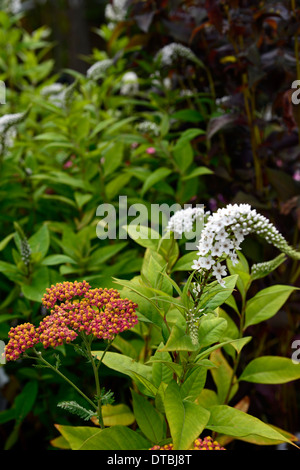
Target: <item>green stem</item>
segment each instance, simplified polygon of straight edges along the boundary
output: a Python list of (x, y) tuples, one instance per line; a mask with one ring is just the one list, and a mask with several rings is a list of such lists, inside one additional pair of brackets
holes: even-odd
[(101, 389), (99, 377), (99, 369), (105, 355), (107, 351), (111, 345), (113, 340), (109, 342), (108, 343), (101, 357), (102, 358), (98, 360), (98, 364), (96, 364), (96, 362), (92, 353), (91, 348), (91, 344), (92, 340), (90, 341), (84, 336), (83, 335), (83, 339), (86, 349), (88, 355), (92, 365), (95, 381), (96, 388), (97, 404), (97, 410), (99, 425), (102, 429), (104, 428), (104, 424), (102, 410), (102, 404)]
[[(227, 405), (229, 401), (232, 389), (236, 375), (237, 370), (240, 360), (241, 356), (241, 352), (238, 352), (234, 361), (230, 382), (226, 396), (224, 402), (225, 405)], [(242, 297), (242, 306), (240, 316), (239, 337), (240, 338), (242, 338), (243, 334), (245, 321), (246, 301), (246, 293)], [(250, 282), (245, 290), (246, 291), (247, 291), (250, 286)]]
[[(93, 408), (97, 410), (97, 406), (93, 403), (93, 401), (88, 398), (73, 382), (60, 371), (56, 368), (43, 357), (41, 353), (34, 348), (33, 349), (37, 357), (32, 358), (32, 359), (38, 360), (42, 362), (48, 367), (55, 372), (62, 378), (78, 392)], [(26, 355), (26, 357), (30, 358), (30, 356)]]

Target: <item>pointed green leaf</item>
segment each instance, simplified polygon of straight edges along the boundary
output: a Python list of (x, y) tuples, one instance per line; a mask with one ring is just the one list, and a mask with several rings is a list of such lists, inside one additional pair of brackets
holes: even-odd
[(179, 386), (173, 381), (168, 386), (165, 392), (165, 398), (164, 402), (166, 415), (168, 422), (174, 447), (174, 450), (188, 450), (196, 438), (201, 434), (209, 419), (210, 415), (209, 411), (197, 404), (187, 400), (183, 400)]

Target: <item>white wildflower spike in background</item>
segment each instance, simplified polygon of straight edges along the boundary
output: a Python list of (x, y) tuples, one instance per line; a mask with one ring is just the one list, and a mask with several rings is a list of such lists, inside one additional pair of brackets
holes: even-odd
[(198, 252), (199, 258), (194, 261), (191, 267), (196, 270), (201, 274), (210, 271), (220, 284), (224, 285), (222, 278), (227, 275), (225, 266), (222, 266), (220, 261), (228, 256), (234, 265), (238, 262), (237, 252), (240, 248), (241, 243), (247, 235), (254, 233), (262, 237), (268, 242), (290, 257), (296, 259), (300, 260), (300, 253), (290, 247), (284, 238), (267, 218), (258, 213), (247, 204), (235, 205), (231, 204), (221, 209), (208, 217), (207, 222), (201, 234), (198, 246)]
[(125, 20), (127, 13), (127, 6), (128, 0), (114, 0), (112, 4), (107, 4), (105, 8), (105, 16), (106, 20), (113, 22), (120, 22)]
[(196, 56), (191, 49), (179, 43), (174, 42), (165, 46), (159, 50), (155, 57), (155, 61), (159, 61), (161, 65), (169, 66), (173, 64), (177, 59), (182, 58), (196, 62), (199, 62)]
[(94, 64), (88, 69), (86, 74), (88, 79), (97, 80), (105, 75), (105, 73), (110, 66), (114, 64), (112, 59), (104, 59), (100, 61), (98, 61)]
[(0, 119), (0, 153), (3, 153), (5, 149), (11, 147), (13, 144), (17, 134), (16, 128), (15, 126), (21, 122), (27, 117), (28, 111), (21, 113), (9, 114), (3, 115)]
[(0, 1), (0, 9), (7, 12), (12, 14), (15, 15), (19, 14), (22, 10), (23, 8), (21, 0), (4, 0)]
[(42, 96), (47, 97), (55, 95), (57, 95), (63, 91), (65, 87), (64, 86), (62, 83), (55, 82), (57, 83), (53, 83), (42, 88), (41, 93)]
[(61, 83), (54, 83), (48, 86), (44, 87), (41, 91), (41, 95), (47, 98), (51, 103), (60, 108), (66, 109), (70, 102), (74, 93), (78, 81), (74, 81), (73, 83), (68, 86), (66, 86)]
[(160, 132), (159, 126), (155, 123), (151, 121), (146, 120), (141, 122), (137, 125), (137, 131), (143, 134), (149, 134), (153, 136), (158, 136)]

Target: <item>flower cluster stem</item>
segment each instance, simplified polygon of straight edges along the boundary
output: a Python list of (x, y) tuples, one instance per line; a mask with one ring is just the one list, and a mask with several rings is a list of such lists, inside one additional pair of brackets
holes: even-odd
[(55, 367), (43, 357), (41, 353), (34, 348), (33, 349), (33, 350), (36, 355), (36, 357), (31, 357), (27, 355), (26, 356), (26, 357), (37, 360), (41, 362), (47, 367), (54, 371), (56, 373), (71, 386), (97, 411), (97, 407), (90, 398), (86, 396), (74, 383), (57, 368)]

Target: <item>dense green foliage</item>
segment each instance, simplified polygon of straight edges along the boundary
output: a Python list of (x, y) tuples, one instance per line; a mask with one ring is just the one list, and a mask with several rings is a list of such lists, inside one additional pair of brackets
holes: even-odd
[[(299, 263), (278, 255), (278, 250), (253, 236), (244, 240), (238, 266), (228, 265), (227, 289), (211, 284), (205, 292), (207, 316), (203, 316), (199, 331), (199, 349), (195, 348), (185, 330), (185, 310), (189, 301), (188, 280), (195, 253), (185, 253), (183, 240), (133, 241), (120, 220), (120, 196), (127, 196), (127, 205), (139, 210), (139, 203), (148, 208), (147, 224), (151, 224), (153, 204), (203, 204), (212, 211), (231, 203), (247, 203), (268, 217), (294, 248), (299, 244), (299, 108), (291, 103), (291, 83), (300, 77), (299, 41), (299, 11), (293, 2), (281, 2), (275, 10), (270, 2), (195, 2), (186, 0), (174, 2), (149, 2), (129, 1), (125, 16), (112, 24), (101, 24), (94, 34), (106, 48), (95, 48), (86, 59), (87, 74), (72, 69), (56, 71), (50, 30), (45, 25), (31, 32), (24, 17), (0, 11), (0, 79), (6, 83), (6, 104), (1, 104), (1, 115), (17, 115), (6, 129), (0, 118), (0, 339), (7, 343), (9, 328), (25, 321), (37, 325), (46, 313), (40, 301), (47, 288), (62, 281), (87, 280), (93, 287), (116, 288), (139, 305), (140, 324), (116, 338), (99, 369), (101, 383), (108, 394), (104, 412), (105, 430), (80, 420), (91, 418), (83, 399), (56, 374), (55, 366), (90, 395), (94, 395), (93, 374), (71, 343), (46, 352), (45, 357), (54, 367), (33, 367), (25, 358), (1, 368), (9, 379), (1, 389), (3, 408), (0, 412), (1, 435), (4, 449), (20, 448), (29, 449), (39, 444), (44, 448), (84, 448), (88, 436), (91, 448), (105, 449), (112, 438), (117, 447), (126, 441), (135, 449), (168, 442), (167, 421), (175, 448), (186, 449), (203, 430), (217, 434), (221, 443), (233, 447), (287, 443), (299, 429), (298, 415), (299, 401), (298, 382), (300, 366), (291, 363), (292, 342), (299, 337)], [(98, 239), (99, 222), (104, 214), (96, 211), (103, 203), (115, 206), (118, 222), (115, 239)], [(164, 63), (163, 46), (174, 43), (188, 48)], [(98, 359), (106, 345), (100, 340), (92, 347)], [(124, 84), (125, 73), (135, 72), (138, 82)], [(271, 263), (251, 272), (252, 265), (273, 259)], [(233, 421), (238, 424), (235, 434), (228, 424)]]

